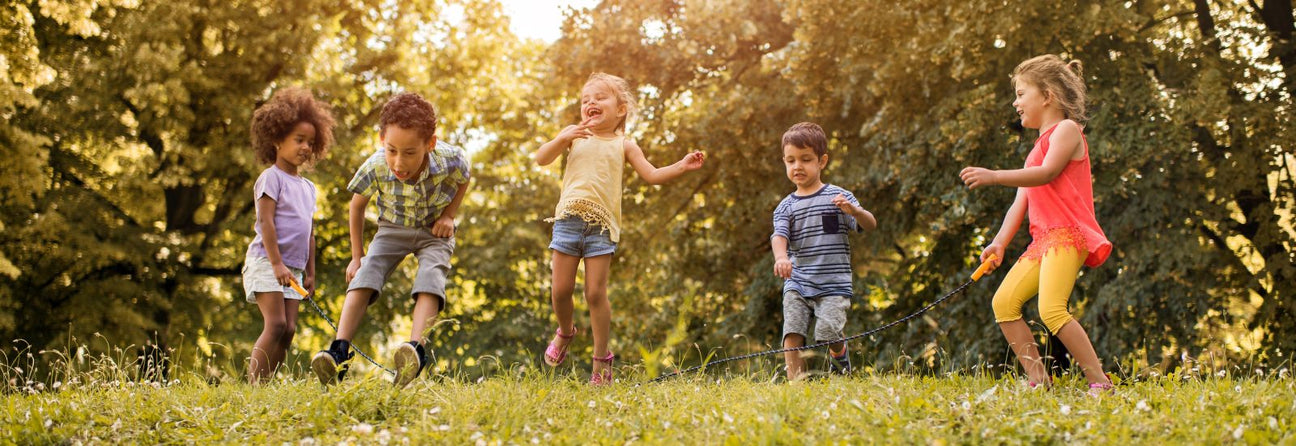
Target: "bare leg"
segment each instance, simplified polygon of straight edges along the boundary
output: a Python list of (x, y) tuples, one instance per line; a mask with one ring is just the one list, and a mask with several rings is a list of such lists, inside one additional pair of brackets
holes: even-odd
[(1110, 381), (1102, 369), (1102, 365), (1085, 331), (1078, 321), (1073, 319), (1062, 327), (1056, 334), (1082, 369), (1088, 382), (1092, 384), (1109, 384)]
[[(590, 314), (591, 331), (593, 338), (593, 356), (598, 358), (606, 357), (609, 352), (609, 347), (611, 320), (611, 308), (608, 296), (608, 283), (612, 254), (585, 258), (585, 284), (584, 292)], [(594, 361), (592, 373), (598, 374), (610, 366), (607, 362)]]
[(300, 300), (292, 299), (283, 299), (285, 326), (279, 338), (279, 342), (276, 349), (271, 352), (270, 365), (270, 373), (273, 374), (283, 363), (285, 359), (287, 349), (291, 347), (292, 341), (295, 335), (295, 329), (299, 311)]
[(1014, 321), (1002, 322), (999, 325), (1005, 337), (1031, 381), (1035, 383), (1047, 385), (1049, 377), (1041, 359), (1037, 346), (1030, 329), (1024, 320), (1019, 319)]
[[(806, 375), (805, 371), (806, 367), (800, 351), (790, 351), (784, 353), (788, 380), (793, 381), (804, 379)], [(783, 344), (783, 348), (790, 348), (801, 347), (805, 345), (805, 337), (799, 334), (793, 333), (784, 337)]]
[[(575, 281), (580, 258), (552, 250), (551, 302), (561, 330), (565, 334), (575, 334), (573, 317), (574, 307), (572, 296), (574, 291)], [(552, 341), (556, 346), (565, 346), (571, 342), (571, 338), (562, 338), (555, 335)]]
[(248, 381), (253, 384), (258, 384), (270, 375), (273, 357), (280, 344), (280, 338), (286, 326), (284, 314), (284, 298), (282, 292), (271, 292), (267, 293), (255, 293), (258, 306), (263, 317), (263, 330), (254, 345), (248, 368)]
[(409, 340), (415, 342), (424, 344), (426, 339), (425, 334), (427, 329), (437, 321), (438, 314), (441, 309), (441, 299), (433, 294), (425, 293), (417, 293), (415, 305), (412, 315), (412, 328)]
[(349, 291), (346, 296), (343, 308), (339, 319), (336, 339), (351, 341), (356, 332), (369, 303), (371, 297), (376, 291), (362, 288)]

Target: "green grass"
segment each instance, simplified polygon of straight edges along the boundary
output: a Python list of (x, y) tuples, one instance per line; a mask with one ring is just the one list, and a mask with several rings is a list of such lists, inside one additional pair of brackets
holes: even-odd
[(474, 382), (444, 376), (422, 377), (404, 391), (395, 390), (381, 374), (359, 377), (327, 389), (302, 374), (261, 386), (180, 378), (164, 385), (90, 377), (57, 388), (11, 387), (0, 406), (0, 424), (8, 434), (0, 442), (21, 444), (86, 443), (396, 444), (659, 443), (679, 444), (816, 443), (824, 442), (928, 444), (995, 443), (1262, 443), (1296, 443), (1296, 392), (1284, 369), (1282, 376), (1184, 375), (1121, 383), (1115, 393), (1097, 398), (1085, 395), (1083, 383), (1075, 378), (1060, 379), (1053, 391), (1030, 391), (1014, 378), (956, 374), (939, 377), (890, 374), (838, 377), (795, 383), (744, 377), (693, 376), (635, 387), (647, 377), (623, 368), (617, 385), (593, 389), (582, 381), (586, 376), (567, 367), (559, 375), (516, 369)]

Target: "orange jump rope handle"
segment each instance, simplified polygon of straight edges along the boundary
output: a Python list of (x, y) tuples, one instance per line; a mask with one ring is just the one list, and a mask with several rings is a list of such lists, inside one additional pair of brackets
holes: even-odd
[(997, 256), (992, 253), (976, 270), (971, 276), (971, 280), (975, 282), (985, 274), (990, 268)]
[(307, 291), (295, 280), (290, 280), (290, 284), (293, 290), (300, 294), (304, 298), (308, 296)]

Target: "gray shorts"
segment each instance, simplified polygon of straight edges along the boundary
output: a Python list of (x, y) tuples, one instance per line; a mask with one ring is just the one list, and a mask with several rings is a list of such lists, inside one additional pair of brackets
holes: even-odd
[(847, 312), (851, 305), (851, 298), (843, 296), (824, 296), (813, 298), (806, 298), (794, 290), (789, 290), (784, 293), (783, 306), (784, 325), (783, 330), (783, 339), (792, 334), (799, 334), (809, 339), (811, 319), (815, 319), (814, 338), (815, 342), (835, 340), (844, 338), (844, 328), (847, 318)]
[(411, 292), (411, 297), (421, 293), (427, 293), (438, 297), (442, 301), (440, 306), (443, 310), (446, 304), (445, 288), (450, 266), (450, 259), (455, 246), (455, 238), (442, 238), (431, 235), (431, 228), (411, 228), (379, 220), (377, 232), (368, 246), (365, 257), (361, 260), (361, 266), (349, 285), (348, 290), (364, 289), (373, 290), (370, 300), (371, 305), (377, 299), (384, 283), (393, 270), (410, 254), (414, 254), (417, 260), (418, 268)]
[[(247, 257), (242, 270), (243, 284), (246, 300), (251, 303), (257, 303), (255, 294), (262, 293), (282, 292), (285, 299), (291, 299), (300, 300), (304, 298), (290, 287), (279, 284), (275, 276), (271, 262), (265, 257)], [(303, 270), (295, 268), (287, 267), (294, 278), (300, 284), (303, 280)]]

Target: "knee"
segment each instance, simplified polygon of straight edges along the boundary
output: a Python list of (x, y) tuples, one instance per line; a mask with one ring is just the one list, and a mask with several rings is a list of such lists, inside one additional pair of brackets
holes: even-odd
[(267, 319), (265, 322), (264, 331), (270, 335), (272, 339), (282, 339), (286, 333), (292, 330), (285, 319)]
[(992, 301), (992, 307), (996, 322), (1002, 322), (1012, 321), (1022, 318), (1021, 305), (1004, 293), (996, 293)]
[(285, 323), (282, 329), (281, 329), (279, 338), (282, 344), (290, 344), (295, 335), (296, 331), (295, 324), (289, 324)]
[(1039, 306), (1040, 316), (1050, 333), (1056, 334), (1061, 328), (1073, 319), (1072, 315), (1068, 312), (1065, 303), (1060, 305), (1047, 305), (1042, 302)]
[(587, 302), (590, 306), (604, 306), (608, 305), (608, 298), (606, 286), (599, 286), (587, 286), (585, 290), (585, 295)]

